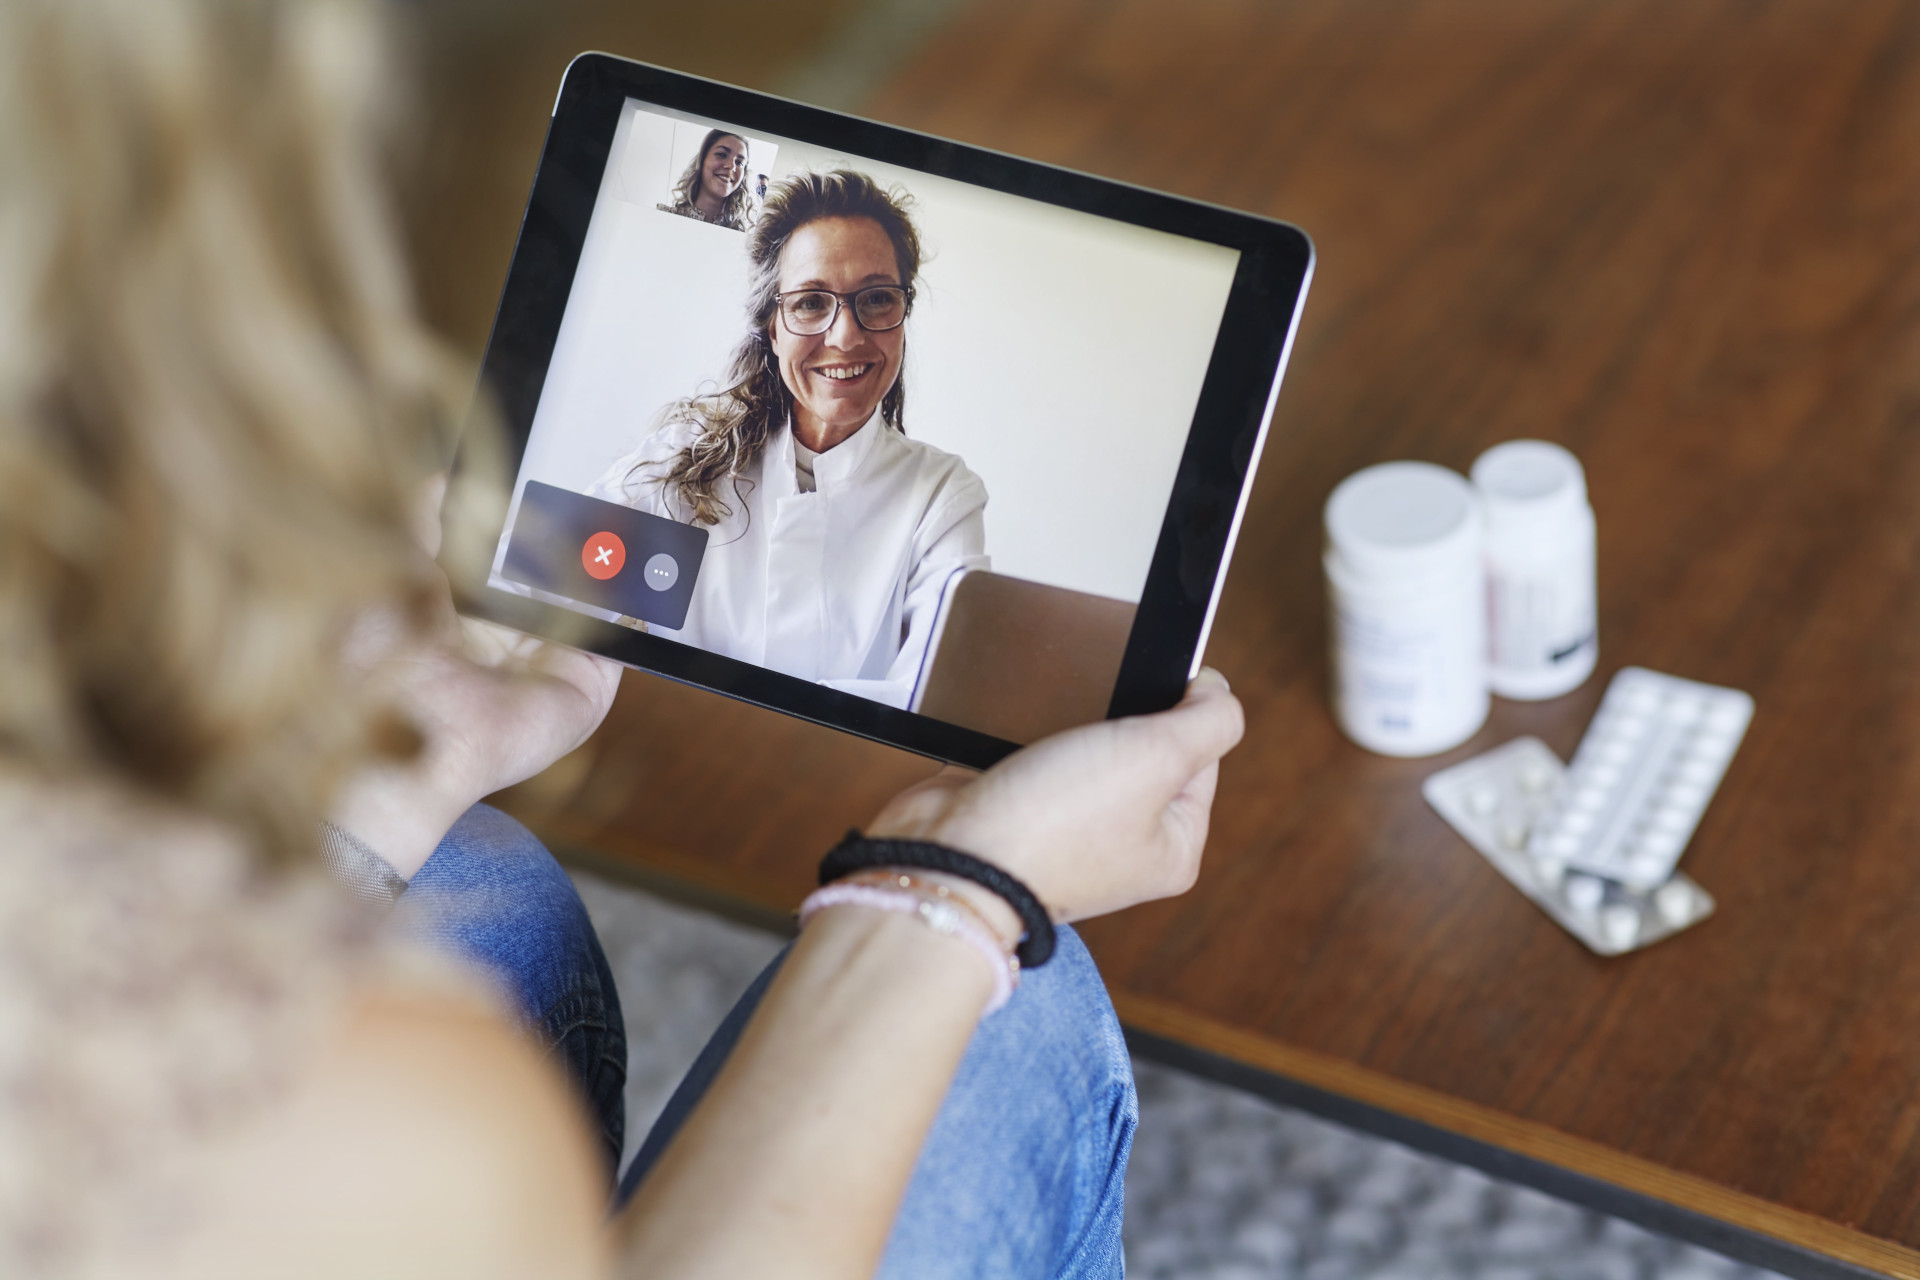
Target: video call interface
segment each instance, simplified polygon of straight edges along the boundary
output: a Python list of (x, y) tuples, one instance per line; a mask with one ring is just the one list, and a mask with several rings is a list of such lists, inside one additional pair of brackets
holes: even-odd
[(983, 629), (951, 625), (955, 611), (997, 593), (957, 586), (975, 574), (1014, 580), (1001, 594), (1070, 629), (1076, 616), (1111, 618), (1139, 601), (1238, 262), (1236, 251), (628, 100), (617, 128), (519, 474), (489, 585), (896, 707), (915, 710)]

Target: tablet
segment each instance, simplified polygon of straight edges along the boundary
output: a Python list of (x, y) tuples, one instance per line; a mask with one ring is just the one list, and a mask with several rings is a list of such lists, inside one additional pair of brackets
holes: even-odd
[[(1310, 240), (1292, 226), (595, 53), (577, 57), (563, 79), (481, 374), (500, 408), (513, 484), (491, 565), (454, 584), (462, 611), (579, 645), (631, 666), (940, 759), (984, 768), (1015, 748), (1013, 719), (966, 701), (994, 670), (1058, 667), (1067, 626), (1098, 638), (1104, 652), (1070, 668), (1111, 673), (1111, 689), (1065, 701), (1091, 718), (1170, 707), (1198, 668), (1314, 263)], [(950, 586), (973, 578), (967, 591), (946, 664), (930, 661), (954, 612)]]

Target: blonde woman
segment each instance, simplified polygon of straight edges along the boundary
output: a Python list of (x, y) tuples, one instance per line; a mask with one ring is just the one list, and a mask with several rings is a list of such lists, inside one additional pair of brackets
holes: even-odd
[[(474, 802), (566, 752), (604, 715), (618, 672), (598, 659), (461, 628), (418, 535), (421, 484), (443, 458), (460, 381), (412, 318), (374, 175), (375, 86), (388, 82), (369, 5), (339, 0), (4, 0), (0, 7), (0, 846), (0, 1275), (33, 1276), (610, 1276), (1118, 1274), (1119, 1179), (1132, 1126), (1131, 1079), (1098, 978), (1070, 931), (999, 1012), (981, 1017), (1006, 977), (993, 958), (1019, 927), (1007, 903), (970, 881), (928, 877), (924, 891), (978, 922), (958, 931), (847, 896), (822, 906), (705, 1057), (611, 1224), (586, 1104), (524, 1002), (539, 962), (585, 970), (590, 948), (541, 936), (585, 927), (555, 892), (522, 899), (495, 872), (546, 858), (521, 829)], [(978, 778), (948, 773), (892, 802), (870, 829), (964, 849), (1017, 877), (1063, 922), (1183, 889), (1196, 873), (1218, 758), (1241, 732), (1237, 703), (1207, 677), (1175, 711), (1056, 737)], [(455, 866), (413, 934), (456, 943), (437, 955), (408, 942), (320, 875), (322, 834), (333, 859), (375, 896), (402, 883), (401, 911), (439, 861)], [(480, 932), (509, 940), (493, 975), (448, 963)], [(448, 554), (485, 552), (455, 520)]]
[(673, 201), (655, 206), (662, 211), (739, 231), (747, 230), (752, 220), (750, 195), (745, 181), (749, 160), (749, 147), (746, 140), (723, 129), (710, 129), (681, 179), (675, 184)]

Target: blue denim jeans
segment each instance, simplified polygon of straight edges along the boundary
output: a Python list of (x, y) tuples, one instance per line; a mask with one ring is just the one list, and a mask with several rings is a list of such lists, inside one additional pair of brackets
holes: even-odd
[[(1063, 926), (1052, 961), (1026, 974), (1009, 1004), (979, 1025), (918, 1160), (878, 1274), (886, 1278), (943, 1280), (967, 1277), (1116, 1277), (1123, 1274), (1121, 1235), (1125, 1167), (1138, 1117), (1130, 1059), (1102, 979), (1078, 934)], [(784, 958), (784, 951), (751, 985), (714, 1035), (660, 1116), (621, 1182), (620, 1201), (632, 1194), (717, 1074)]]
[[(1052, 962), (1026, 974), (1012, 1001), (978, 1028), (920, 1156), (888, 1244), (880, 1275), (925, 1280), (967, 1277), (1121, 1277), (1124, 1169), (1139, 1115), (1129, 1059), (1104, 983), (1078, 935), (1064, 927)], [(619, 1149), (619, 1087), (608, 1082), (624, 1076), (624, 1039), (610, 973), (576, 892), (539, 842), (509, 817), (481, 805), (467, 814), (414, 880), (401, 901), (413, 932), (490, 966), (572, 1072), (616, 1153)], [(675, 1093), (620, 1182), (619, 1203), (633, 1193), (724, 1064), (785, 954), (759, 976), (724, 1020)]]
[(396, 908), (396, 923), (408, 936), (474, 964), (491, 975), (537, 1037), (573, 1081), (605, 1155), (610, 1179), (616, 1171), (624, 1143), (624, 1095), (627, 1055), (625, 1027), (612, 972), (576, 889), (542, 844), (516, 820), (490, 806), (476, 805), (461, 818), (409, 883)]

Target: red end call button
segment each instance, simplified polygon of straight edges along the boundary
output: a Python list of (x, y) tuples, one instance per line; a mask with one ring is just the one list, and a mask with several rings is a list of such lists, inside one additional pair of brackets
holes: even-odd
[(622, 540), (615, 533), (602, 531), (594, 534), (585, 541), (582, 553), (582, 562), (587, 574), (598, 580), (607, 580), (618, 574), (624, 565), (626, 553)]

